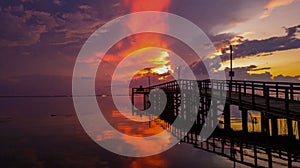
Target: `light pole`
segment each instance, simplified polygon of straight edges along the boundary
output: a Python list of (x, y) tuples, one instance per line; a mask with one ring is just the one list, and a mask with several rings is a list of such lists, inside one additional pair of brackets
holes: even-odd
[(233, 60), (232, 56), (233, 52), (233, 48), (231, 44), (230, 44), (229, 48), (230, 46), (230, 69), (229, 74), (230, 78), (229, 93), (230, 103), (231, 101), (231, 96), (232, 94), (231, 95), (232, 89), (232, 80), (234, 76), (234, 72), (232, 66), (232, 58)]
[(148, 86), (150, 90), (150, 73), (148, 76)]
[[(150, 99), (150, 90), (151, 92), (150, 85), (150, 73), (149, 71), (148, 77), (148, 81), (149, 95), (148, 99), (149, 99)], [(149, 125), (149, 129), (151, 126), (151, 116), (150, 118), (151, 113), (146, 112), (149, 113), (145, 115), (148, 115), (149, 120), (149, 124), (148, 122)], [(150, 110), (148, 109), (150, 106), (150, 104), (149, 100), (148, 100), (147, 101), (147, 109)]]
[(177, 76), (179, 81), (180, 77), (180, 72), (181, 74), (180, 70), (181, 72), (181, 67), (179, 66), (176, 67), (178, 75)]

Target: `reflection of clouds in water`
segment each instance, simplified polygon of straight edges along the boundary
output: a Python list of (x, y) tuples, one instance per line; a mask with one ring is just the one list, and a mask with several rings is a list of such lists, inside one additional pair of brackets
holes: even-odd
[[(150, 139), (143, 139), (146, 140), (146, 143), (145, 143), (141, 141), (133, 141), (126, 136), (123, 136), (121, 137), (126, 143), (131, 144), (135, 147), (133, 150), (138, 153), (142, 153), (146, 152), (155, 153), (158, 149), (161, 150), (168, 148), (169, 144), (171, 144), (171, 141), (175, 141), (178, 139), (171, 139), (173, 138), (169, 132), (167, 132), (164, 134), (165, 136), (155, 136), (147, 137)], [(155, 122), (151, 122), (151, 127), (147, 129), (143, 129), (142, 133), (141, 134), (137, 134), (135, 131), (136, 128), (133, 128), (129, 126), (121, 125), (121, 129), (125, 129), (124, 128), (128, 131), (125, 132), (130, 135), (138, 136), (153, 135), (160, 133), (163, 131), (165, 131), (161, 127), (155, 124)], [(139, 137), (142, 138), (144, 137)]]
[(133, 161), (131, 163), (129, 166), (129, 168), (134, 168), (149, 167), (149, 166), (152, 167), (168, 167), (166, 161), (162, 159), (160, 155), (156, 155), (152, 157), (137, 158)]
[(128, 139), (124, 136), (122, 136), (123, 139), (126, 143), (131, 144), (135, 147), (134, 148), (133, 150), (137, 153), (141, 153), (140, 154), (147, 152), (148, 153), (156, 153), (156, 152), (158, 149), (162, 151), (163, 150), (169, 147), (167, 145), (171, 143), (166, 144), (166, 141), (170, 142), (170, 136), (163, 138), (151, 138), (151, 139), (146, 141), (146, 143), (139, 141), (133, 141), (130, 139)]
[(117, 129), (121, 131), (123, 133), (127, 135), (139, 137), (143, 137), (144, 135), (144, 129), (140, 127), (136, 128), (132, 128), (134, 127), (124, 123), (118, 123), (117, 125)]
[[(120, 111), (114, 110), (112, 112), (112, 117), (117, 118), (126, 118), (132, 121), (145, 122), (149, 121), (149, 116), (142, 115), (144, 116), (136, 115), (132, 115), (132, 112), (130, 111), (131, 109), (130, 110), (126, 110), (122, 109), (122, 111), (118, 112)], [(152, 118), (154, 118), (157, 116), (152, 116)]]
[(112, 110), (112, 114), (111, 112), (112, 117), (116, 118), (123, 117), (123, 116), (120, 112), (116, 110)]
[[(157, 116), (151, 116), (150, 118), (154, 120), (148, 121), (150, 116), (131, 115), (130, 119), (126, 116), (123, 116), (123, 113), (121, 113), (117, 110), (112, 110), (111, 115), (112, 118), (109, 118), (110, 123), (119, 131), (127, 135), (139, 137), (154, 135), (162, 132), (165, 129), (161, 129), (160, 125), (157, 125), (155, 120), (157, 119)], [(137, 122), (137, 118), (142, 118), (138, 121)], [(133, 121), (132, 118), (136, 118)], [(154, 132), (153, 129), (157, 129)]]
[[(118, 148), (124, 150), (124, 147), (129, 145), (131, 148), (125, 150), (133, 151), (136, 153), (145, 153), (145, 152), (149, 153), (157, 151), (158, 149), (162, 150), (168, 148), (172, 141), (177, 141), (177, 139), (174, 139), (170, 133), (166, 131), (165, 136), (158, 136), (148, 137), (154, 135), (161, 133), (165, 130), (155, 121), (151, 121), (150, 126), (148, 122), (140, 123), (142, 122), (135, 122), (123, 116), (120, 112), (116, 110), (112, 110), (111, 114), (112, 118), (118, 119), (115, 124), (114, 122), (115, 128), (124, 134), (121, 136), (117, 136), (115, 130), (104, 130), (101, 134), (97, 135), (97, 141), (119, 141), (116, 144)], [(132, 136), (142, 138), (146, 142), (136, 140), (128, 137), (128, 136)], [(135, 167), (137, 165), (141, 166), (141, 162), (136, 161), (131, 164), (132, 167)], [(148, 161), (149, 162), (153, 162), (153, 159)], [(147, 165), (149, 163), (142, 163)], [(139, 116), (132, 116), (135, 117), (141, 117)], [(153, 163), (152, 165), (157, 165)]]
[(106, 130), (102, 132), (102, 134), (97, 136), (96, 138), (99, 142), (100, 141), (107, 139), (112, 139), (116, 138), (116, 134), (115, 134), (114, 130)]

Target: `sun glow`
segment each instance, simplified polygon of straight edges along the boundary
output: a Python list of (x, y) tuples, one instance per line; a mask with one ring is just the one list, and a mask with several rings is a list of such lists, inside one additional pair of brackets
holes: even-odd
[(171, 67), (171, 65), (165, 65), (161, 67), (152, 68), (151, 71), (150, 69), (151, 73), (160, 75), (165, 74), (172, 72), (174, 72)]
[(146, 60), (146, 61), (150, 63), (154, 66), (141, 70), (136, 74), (144, 76), (145, 75), (150, 74), (155, 75), (159, 75), (158, 80), (163, 80), (167, 78), (167, 77), (170, 73), (174, 73), (174, 71), (170, 63), (171, 62), (169, 58), (170, 57), (169, 53), (165, 50), (158, 52), (158, 56), (153, 57)]
[[(135, 35), (132, 37), (132, 41), (130, 46), (127, 50), (123, 55), (128, 55), (134, 51), (138, 50), (142, 53), (138, 53), (145, 58), (145, 63), (147, 66), (147, 68), (134, 73), (140, 75), (135, 77), (139, 78), (143, 76), (151, 74), (154, 75), (158, 75), (158, 80), (163, 80), (167, 78), (170, 73), (174, 72), (170, 63), (169, 54), (167, 50), (168, 46), (167, 42), (163, 40), (162, 35), (160, 34), (144, 34), (140, 35)], [(171, 1), (169, 0), (154, 0), (150, 1), (140, 0), (122, 0), (123, 3), (130, 8), (131, 12), (150, 11), (168, 11)], [(149, 19), (132, 19), (128, 20), (127, 25), (129, 29), (133, 31), (139, 28), (144, 27), (155, 29), (165, 32), (167, 32), (169, 28), (167, 22), (166, 24), (168, 18), (164, 16), (154, 16)], [(159, 51), (161, 52), (152, 53), (146, 48), (155, 47), (162, 48), (167, 49)], [(144, 60), (139, 60), (140, 63)]]

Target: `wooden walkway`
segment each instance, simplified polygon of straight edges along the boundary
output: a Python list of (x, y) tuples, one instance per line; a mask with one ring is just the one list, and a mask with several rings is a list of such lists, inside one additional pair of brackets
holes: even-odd
[[(249, 166), (259, 167), (258, 160), (266, 160), (269, 168), (279, 160), (284, 161), (279, 164), (289, 167), (300, 167), (300, 138), (296, 139), (292, 123), (297, 121), (298, 131), (298, 135), (300, 135), (300, 83), (271, 82), (249, 81), (237, 81), (205, 80), (199, 81), (183, 80), (173, 81), (145, 88), (132, 88), (132, 102), (134, 105), (134, 98), (136, 94), (140, 94), (144, 95), (144, 109), (149, 108), (149, 95), (151, 90), (160, 89), (164, 91), (168, 98), (166, 107), (163, 113), (160, 115), (161, 119), (166, 121), (169, 125), (168, 129), (180, 138), (183, 138), (183, 142), (194, 144), (195, 148), (200, 148), (229, 158)], [(197, 136), (201, 130), (205, 121), (208, 111), (213, 99), (225, 103), (224, 109), (222, 109), (224, 118), (224, 129), (218, 129), (207, 141), (199, 143)], [(181, 97), (183, 93), (188, 93), (199, 94), (199, 110), (193, 128), (187, 132), (179, 128), (175, 128), (172, 123), (178, 116), (180, 120), (187, 120), (179, 116), (188, 116), (192, 108), (184, 108), (191, 105), (187, 97)], [(248, 110), (254, 110), (260, 112), (261, 120), (261, 132), (257, 133), (248, 133)], [(230, 104), (238, 106), (242, 114), (242, 131), (232, 131), (231, 126)], [(284, 136), (278, 134), (278, 119), (286, 119), (288, 134)], [(243, 158), (248, 156), (244, 154), (244, 150), (253, 150), (253, 163), (246, 162)], [(263, 150), (267, 158), (261, 159), (258, 155), (260, 151), (258, 150)], [(226, 142), (230, 145), (229, 154), (224, 151)], [(236, 150), (240, 154), (240, 158), (236, 159), (234, 154)], [(216, 152), (216, 147), (221, 144), (220, 148), (221, 152)], [(179, 105), (182, 101), (186, 103), (183, 107)], [(208, 147), (212, 143), (212, 150)]]

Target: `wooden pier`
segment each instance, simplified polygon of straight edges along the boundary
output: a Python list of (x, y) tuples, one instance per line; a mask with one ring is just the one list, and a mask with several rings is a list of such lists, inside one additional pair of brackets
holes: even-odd
[[(167, 129), (180, 138), (184, 142), (193, 144), (195, 148), (198, 148), (218, 154), (231, 159), (235, 162), (239, 162), (246, 165), (254, 167), (259, 167), (261, 162), (266, 162), (268, 167), (286, 166), (287, 167), (300, 167), (300, 142), (299, 138), (300, 132), (300, 83), (270, 82), (248, 81), (241, 81), (235, 80), (231, 81), (213, 80), (191, 81), (193, 80), (177, 80), (145, 88), (132, 88), (132, 102), (134, 105), (135, 95), (143, 95), (144, 109), (153, 108), (152, 112), (159, 111), (164, 111), (160, 114), (152, 114), (159, 115), (160, 119), (167, 123)], [(223, 120), (223, 128), (218, 127), (210, 137), (203, 142), (199, 141), (198, 136), (205, 123), (211, 104), (219, 105), (213, 100), (219, 100), (225, 97), (225, 99), (219, 102), (224, 102), (224, 108), (220, 109)], [(237, 106), (241, 112), (241, 116), (242, 131), (234, 131), (231, 127), (231, 110), (230, 106)], [(259, 111), (261, 120), (257, 121), (252, 118), (252, 122), (260, 122), (261, 128), (260, 132), (248, 132), (249, 111)], [(153, 93), (154, 97), (149, 101), (149, 97), (151, 90), (160, 89), (164, 91), (167, 99), (166, 107), (162, 110), (160, 105), (161, 95)], [(186, 121), (193, 121), (193, 126), (189, 131), (172, 124), (176, 118)], [(287, 135), (279, 135), (278, 122), (279, 119), (286, 119), (287, 131)], [(137, 112), (133, 108), (133, 115)], [(189, 93), (187, 97), (185, 93)]]

